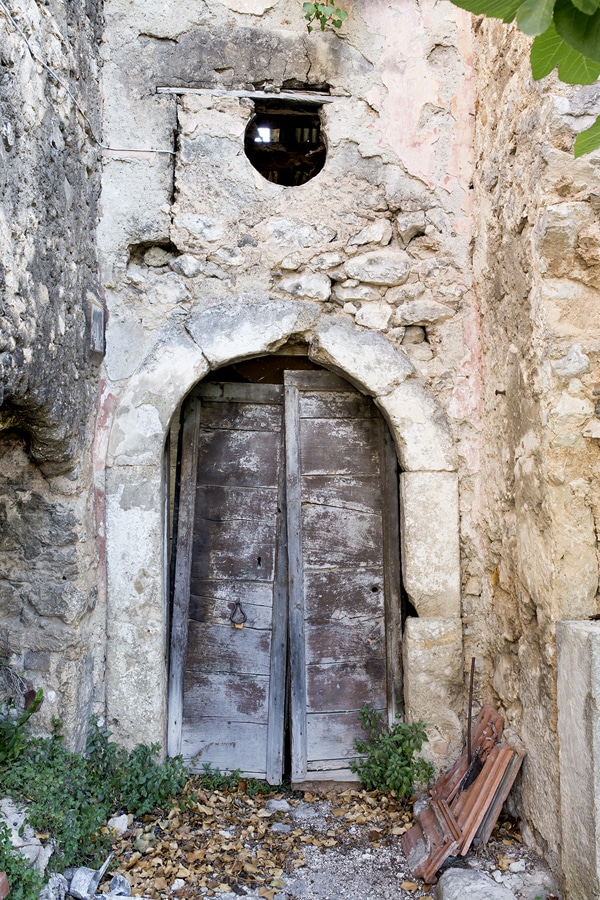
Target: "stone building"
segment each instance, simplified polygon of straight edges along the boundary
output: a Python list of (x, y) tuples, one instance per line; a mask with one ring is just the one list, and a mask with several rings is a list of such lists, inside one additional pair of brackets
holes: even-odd
[[(81, 745), (90, 713), (103, 715), (116, 738), (127, 744), (155, 741), (202, 761), (213, 722), (255, 709), (252, 770), (275, 774), (284, 766), (297, 778), (343, 772), (366, 677), (380, 706), (427, 723), (429, 756), (441, 769), (462, 746), (466, 713), (465, 671), (476, 658), (476, 701), (493, 703), (529, 750), (512, 800), (529, 840), (564, 877), (569, 899), (600, 894), (597, 742), (598, 579), (600, 324), (595, 287), (600, 261), (600, 175), (597, 155), (573, 161), (572, 138), (599, 113), (598, 90), (530, 81), (527, 40), (498, 23), (476, 22), (444, 0), (361, 0), (339, 32), (306, 32), (300, 4), (254, 0), (149, 3), (22, 0), (1, 5), (2, 193), (0, 208), (2, 283), (1, 654), (46, 692), (38, 728), (58, 714), (73, 745)], [(274, 697), (290, 665), (292, 746), (284, 760), (285, 696)], [(273, 462), (267, 480), (224, 482), (223, 471), (259, 472)], [(333, 570), (343, 573), (329, 593), (319, 588)], [(241, 635), (255, 668), (242, 666)], [(192, 637), (204, 634), (202, 651), (193, 656)]]

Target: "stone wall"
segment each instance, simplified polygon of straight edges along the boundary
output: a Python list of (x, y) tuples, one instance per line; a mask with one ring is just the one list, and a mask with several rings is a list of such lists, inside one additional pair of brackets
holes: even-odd
[(551, 77), (539, 85), (531, 82), (527, 39), (497, 23), (485, 23), (477, 30), (478, 90), (475, 196), (477, 215), (474, 269), (481, 305), (485, 415), (483, 427), (482, 494), (480, 503), (483, 580), (466, 585), (466, 656), (478, 656), (480, 697), (497, 705), (524, 740), (529, 753), (520, 782), (518, 802), (528, 824), (527, 834), (558, 868), (561, 841), (556, 688), (556, 621), (562, 619), (583, 619), (598, 612), (598, 557), (599, 469), (597, 404), (600, 393), (600, 307), (597, 286), (600, 239), (598, 216), (599, 170), (596, 156), (573, 161), (572, 146), (575, 132), (587, 127), (599, 110), (598, 87), (571, 89)]
[[(305, 340), (308, 354), (375, 397), (397, 440), (400, 458), (409, 475), (404, 481), (406, 538), (405, 575), (419, 618), (405, 660), (413, 675), (407, 701), (412, 713), (428, 717), (433, 757), (440, 766), (460, 749), (464, 708), (458, 571), (442, 572), (444, 558), (454, 559), (458, 545), (457, 468), (463, 495), (463, 553), (467, 564), (478, 555), (471, 509), (478, 452), (478, 318), (470, 268), (472, 112), (470, 17), (446, 2), (357, 4), (342, 31), (307, 34), (300, 5), (249, 0), (189, 4), (183, 15), (169, 6), (108, 0), (104, 46), (105, 137), (116, 150), (106, 151), (99, 243), (110, 314), (96, 457), (98, 471), (106, 465), (109, 637), (108, 693), (109, 723), (123, 741), (165, 738), (165, 604), (162, 571), (161, 452), (172, 416), (186, 392), (209, 370), (230, 361), (277, 350), (289, 337)], [(326, 166), (315, 179), (297, 187), (282, 187), (260, 177), (244, 154), (244, 132), (253, 115), (257, 92), (266, 87), (273, 99), (292, 89), (329, 91), (319, 110), (327, 148)], [(430, 666), (439, 649), (444, 661), (437, 685)], [(124, 534), (133, 527), (145, 539), (124, 548)], [(141, 702), (132, 708), (125, 672)], [(443, 454), (425, 436), (443, 434)], [(431, 516), (429, 529), (419, 520), (419, 510)]]
[(99, 109), (97, 43), (101, 23), (98, 3), (67, 0), (40, 5), (31, 0), (15, 3), (6, 4), (14, 19), (0, 10), (0, 176), (2, 183), (0, 194), (0, 458), (0, 655), (25, 671), (28, 679), (45, 689), (45, 702), (35, 721), (47, 728), (53, 714), (63, 718), (68, 738), (80, 743), (90, 711), (92, 661), (83, 624), (96, 599), (96, 545), (91, 490), (90, 422), (95, 410), (97, 363), (90, 353), (90, 300), (99, 298), (94, 234), (99, 183), (98, 151), (82, 114), (76, 111), (69, 89), (98, 133)]

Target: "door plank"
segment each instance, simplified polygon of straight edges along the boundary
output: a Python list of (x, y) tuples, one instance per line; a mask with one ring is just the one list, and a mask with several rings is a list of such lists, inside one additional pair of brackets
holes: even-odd
[(213, 402), (205, 401), (203, 405), (203, 426), (206, 430), (225, 431), (232, 428), (238, 431), (259, 431), (279, 432), (281, 428), (281, 407), (274, 404), (257, 405), (256, 403)]
[(264, 765), (264, 750), (267, 726), (263, 724), (239, 722), (234, 722), (219, 718), (204, 717), (201, 725), (189, 729), (182, 742), (182, 752), (185, 758), (189, 760), (191, 772), (201, 772), (203, 764), (208, 763), (224, 772), (231, 771), (231, 760), (239, 759), (245, 774), (261, 777)]
[[(304, 475), (318, 474), (353, 475), (363, 474), (371, 475), (379, 472), (379, 429), (377, 420), (344, 420), (302, 419), (301, 446), (302, 471)], [(332, 460), (332, 449), (336, 450)]]
[(231, 623), (224, 625), (206, 624), (190, 621), (188, 631), (188, 653), (186, 667), (186, 676), (192, 677), (197, 673), (208, 671), (215, 673), (230, 672), (242, 675), (255, 673), (268, 676), (270, 671), (271, 629), (257, 630), (246, 625), (241, 629), (235, 629)]
[(171, 757), (181, 753), (181, 742), (183, 711), (183, 694), (185, 659), (187, 643), (188, 616), (195, 505), (195, 489), (197, 466), (198, 435), (200, 420), (200, 402), (193, 398), (183, 409), (182, 435), (181, 480), (178, 519), (171, 638), (169, 677), (167, 750)]
[(198, 455), (198, 464), (203, 484), (243, 487), (268, 486), (276, 488), (278, 479), (277, 461), (278, 455), (279, 435), (275, 432), (243, 431), (202, 431)]
[[(231, 615), (235, 612), (236, 602), (231, 593), (224, 598), (219, 598), (191, 595), (190, 600), (190, 609), (189, 613), (190, 625), (192, 620), (199, 623), (221, 625), (231, 628)], [(265, 630), (269, 630), (272, 622), (272, 603), (259, 605), (248, 602), (248, 591), (240, 590), (236, 600), (242, 604), (242, 609), (249, 619), (244, 627)], [(240, 587), (247, 587), (249, 583), (241, 583)], [(269, 594), (272, 601), (272, 589)]]
[(345, 567), (354, 564), (357, 568), (374, 567), (381, 563), (382, 528), (381, 515), (364, 513), (355, 511), (310, 504), (303, 504), (302, 524), (304, 539), (304, 556), (305, 566), (315, 568)]
[(273, 592), (272, 631), (270, 667), (269, 708), (268, 720), (266, 778), (267, 782), (274, 785), (281, 784), (283, 779), (286, 696), (286, 679), (288, 644), (288, 585), (286, 476), (285, 465), (280, 466), (279, 498), (279, 511), (276, 544), (275, 580)]
[[(343, 712), (338, 714), (326, 713), (322, 714), (310, 713), (307, 718), (308, 744), (308, 752), (312, 767), (314, 761), (352, 759), (358, 757), (354, 745), (354, 738), (366, 736), (361, 728), (357, 712)], [(385, 713), (385, 705), (378, 711)]]
[[(230, 721), (267, 724), (269, 676), (250, 674), (198, 672), (188, 675), (186, 670), (184, 714), (184, 732), (189, 733), (188, 723), (199, 725), (198, 720), (205, 717), (226, 719)], [(264, 770), (264, 750), (263, 746), (263, 772)]]
[(299, 399), (299, 412), (300, 418), (324, 419), (361, 419), (365, 418), (372, 419), (377, 418), (377, 412), (370, 399), (355, 392), (323, 392), (301, 392)]
[(355, 619), (363, 620), (380, 615), (382, 607), (383, 580), (380, 566), (358, 570), (354, 567), (350, 568), (340, 566), (332, 569), (312, 570), (305, 572), (305, 610), (307, 626), (335, 621), (346, 622)]
[(208, 401), (259, 404), (281, 404), (283, 399), (283, 388), (279, 385), (249, 383), (215, 382), (204, 381), (198, 386), (197, 395)]
[(338, 622), (306, 627), (306, 665), (326, 665), (339, 662), (357, 663), (378, 658), (384, 659), (385, 653), (385, 629), (383, 616), (373, 619), (363, 618), (350, 623)]
[(299, 443), (298, 388), (288, 384), (288, 373), (284, 372), (285, 396), (286, 489), (287, 513), (288, 557), (289, 637), (289, 644), (291, 683), (291, 735), (292, 781), (304, 780), (306, 774), (307, 751), (306, 746), (306, 684), (304, 622), (304, 597), (302, 533), (302, 520)]
[(375, 708), (385, 706), (386, 702), (385, 679), (386, 669), (384, 656), (363, 660), (360, 664), (343, 663), (335, 665), (308, 665), (307, 670), (307, 709), (309, 714), (321, 712), (331, 713), (358, 710), (366, 703)]
[(397, 714), (403, 710), (402, 635), (401, 606), (401, 579), (399, 505), (399, 479), (397, 459), (392, 438), (384, 421), (380, 418), (381, 461), (381, 492), (383, 500), (383, 556), (386, 629), (387, 693), (388, 725), (393, 725)]

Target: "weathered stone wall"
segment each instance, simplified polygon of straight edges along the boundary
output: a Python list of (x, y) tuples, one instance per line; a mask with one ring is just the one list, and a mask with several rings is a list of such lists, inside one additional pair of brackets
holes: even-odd
[[(410, 633), (406, 663), (411, 669), (410, 709), (427, 716), (437, 764), (460, 750), (463, 703), (458, 572), (442, 572), (445, 555), (454, 560), (458, 543), (456, 464), (463, 494), (463, 552), (467, 565), (478, 553), (470, 508), (476, 488), (479, 394), (477, 313), (470, 266), (472, 112), (470, 17), (445, 2), (356, 4), (342, 33), (306, 33), (300, 5), (249, 0), (188, 4), (184, 14), (174, 8), (109, 0), (103, 49), (106, 140), (115, 150), (105, 152), (100, 249), (110, 314), (96, 466), (107, 465), (109, 654), (109, 723), (124, 741), (163, 738), (165, 717), (165, 610), (161, 574), (160, 450), (172, 415), (186, 391), (211, 368), (245, 356), (275, 351), (290, 336), (305, 339), (312, 358), (343, 374), (375, 398), (390, 423), (408, 477), (404, 479), (406, 537), (405, 574), (420, 620)], [(329, 86), (332, 102), (322, 104), (321, 114), (328, 154), (325, 168), (314, 180), (293, 189), (268, 182), (254, 170), (244, 153), (244, 132), (253, 112), (253, 99), (223, 92), (260, 90), (264, 84), (275, 90)], [(443, 433), (454, 462), (441, 461), (422, 436)], [(445, 674), (432, 681), (431, 664), (441, 645)], [(123, 549), (124, 535), (132, 526), (144, 540)], [(131, 706), (126, 674), (142, 705)], [(155, 92), (157, 87), (180, 88), (180, 95)], [(451, 535), (440, 555), (439, 534)]]
[(96, 599), (96, 546), (91, 491), (90, 421), (95, 411), (97, 363), (90, 354), (89, 298), (99, 297), (95, 247), (96, 205), (99, 186), (98, 149), (71, 97), (41, 63), (49, 67), (68, 86), (98, 133), (99, 119), (97, 44), (101, 21), (99, 3), (65, 0), (39, 5), (32, 0), (16, 3), (8, 1), (13, 20), (0, 10), (0, 180), (0, 459), (0, 654), (25, 672), (34, 685), (45, 687), (45, 702), (35, 721), (47, 727), (53, 714), (62, 717), (68, 738), (80, 742), (91, 707), (92, 661), (83, 624)]
[(571, 89), (551, 77), (541, 84), (531, 82), (527, 39), (497, 23), (485, 23), (477, 31), (476, 44), (478, 67), (477, 162), (475, 184), (476, 232), (474, 270), (481, 307), (485, 407), (480, 514), (482, 555), (485, 561), (482, 579), (466, 585), (466, 656), (478, 656), (480, 697), (496, 704), (523, 738), (529, 753), (520, 782), (520, 809), (529, 825), (529, 836), (558, 868), (561, 842), (557, 720), (555, 622), (561, 619), (581, 619), (598, 612), (598, 444), (590, 435), (599, 433), (596, 415), (600, 386), (600, 309), (597, 285), (600, 239), (598, 218), (600, 183), (597, 156), (572, 160), (573, 133), (590, 124), (598, 111), (598, 87)]

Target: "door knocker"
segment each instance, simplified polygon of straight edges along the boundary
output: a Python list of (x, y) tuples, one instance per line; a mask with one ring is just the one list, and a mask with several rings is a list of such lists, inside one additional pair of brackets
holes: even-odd
[(247, 620), (247, 616), (243, 609), (240, 601), (237, 601), (235, 604), (230, 616), (230, 620), (234, 625), (235, 629), (242, 629), (244, 626), (244, 624)]

